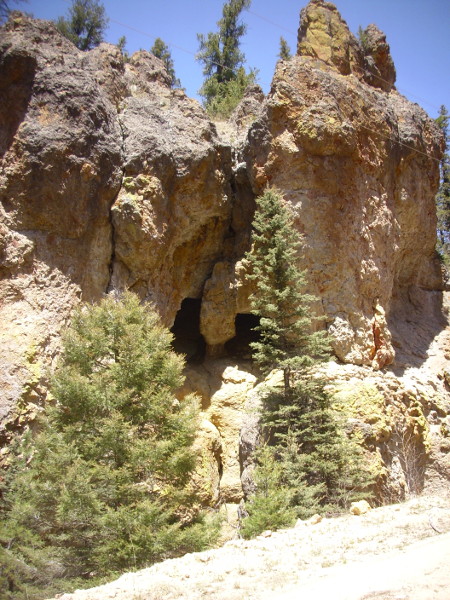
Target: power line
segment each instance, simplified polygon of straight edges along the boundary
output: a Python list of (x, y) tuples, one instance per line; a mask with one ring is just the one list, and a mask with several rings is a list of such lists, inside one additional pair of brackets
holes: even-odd
[[(386, 140), (389, 140), (402, 146), (410, 150), (440, 163), (440, 160), (433, 156), (429, 155), (429, 154), (402, 142), (395, 138), (390, 136), (384, 136), (377, 131), (369, 128), (367, 126), (361, 125), (361, 127)], [(156, 39), (157, 36), (121, 22), (114, 19), (109, 20), (123, 27), (127, 28), (152, 39)], [(249, 12), (273, 25), (290, 32), (293, 33), (293, 32), (258, 14), (253, 11), (249, 10)], [(175, 44), (168, 42), (168, 45), (178, 49), (181, 51), (196, 57), (196, 53), (192, 51)], [(368, 72), (371, 75), (390, 85), (391, 83), (379, 76)], [(211, 61), (213, 64), (222, 68), (227, 68), (223, 65), (214, 61)]]
[(291, 30), (273, 21), (262, 15), (261, 15), (250, 9), (247, 9), (247, 12), (267, 22), (268, 23), (293, 35), (295, 36), (298, 34)]
[(389, 140), (397, 144), (424, 156), (439, 163), (441, 163), (439, 159), (431, 155), (405, 143), (395, 138), (390, 136), (386, 136), (379, 132), (368, 127), (364, 125), (360, 125), (360, 127), (386, 140)]
[[(110, 18), (109, 20), (114, 23), (154, 40), (158, 37), (152, 33), (147, 32), (134, 27), (114, 19)], [(197, 60), (197, 53), (173, 43), (167, 40), (167, 45), (171, 47), (176, 48), (179, 50), (192, 56)], [(213, 60), (209, 61), (214, 65), (223, 69), (229, 69), (226, 65), (219, 63)], [(268, 81), (261, 82), (268, 86), (270, 85)]]

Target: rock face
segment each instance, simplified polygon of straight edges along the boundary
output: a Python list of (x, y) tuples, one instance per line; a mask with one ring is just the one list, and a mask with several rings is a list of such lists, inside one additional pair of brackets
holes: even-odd
[(114, 289), (126, 288), (134, 290), (158, 306), (167, 324), (171, 325), (183, 298), (200, 298), (204, 282), (218, 258), (222, 256), (222, 249), (231, 221), (231, 191), (230, 187), (231, 149), (218, 143), (213, 126), (196, 101), (188, 99), (181, 90), (172, 91), (166, 82), (155, 77), (154, 64), (157, 59), (144, 51), (132, 57), (125, 74), (130, 94), (123, 101), (119, 119), (123, 134), (124, 160), (123, 185), (111, 211), (114, 230), (115, 253), (111, 285)]
[[(434, 257), (435, 225), (434, 197), (438, 178), (438, 159), (442, 137), (424, 111), (390, 88), (388, 93), (367, 82), (363, 50), (331, 4), (314, 0), (302, 11), (297, 55), (288, 61), (279, 62), (263, 115), (250, 127), (247, 144), (242, 150), (254, 192), (258, 195), (267, 184), (279, 188), (294, 210), (298, 228), (304, 239), (302, 264), (308, 272), (311, 289), (321, 300), (320, 309), (326, 317), (328, 330), (334, 335), (334, 352), (342, 361), (380, 368), (393, 362), (395, 356), (389, 321), (399, 302), (404, 307), (414, 290), (439, 290), (440, 271)], [(367, 30), (368, 52), (386, 81), (395, 79), (395, 72), (382, 34), (371, 25)]]
[[(265, 98), (258, 86), (252, 87), (228, 123), (212, 123), (197, 102), (171, 87), (162, 63), (148, 52), (137, 52), (126, 64), (117, 48), (106, 43), (87, 53), (80, 52), (48, 23), (35, 21), (15, 12), (0, 34), (0, 319), (0, 390), (1, 443), (6, 444), (14, 427), (31, 420), (46, 402), (48, 376), (58, 356), (61, 332), (79, 301), (97, 302), (103, 294), (128, 288), (155, 304), (165, 324), (174, 329), (176, 347), (191, 357), (186, 388), (201, 393), (204, 419), (198, 449), (200, 464), (198, 483), (205, 503), (239, 503), (244, 489), (251, 491), (251, 452), (258, 438), (257, 405), (258, 383), (248, 361), (252, 327), (244, 255), (249, 248), (255, 197), (269, 185), (277, 187), (295, 212), (296, 224), (303, 237), (301, 264), (308, 272), (309, 290), (319, 298), (315, 307), (332, 336), (337, 365), (329, 385), (341, 381), (340, 395), (363, 411), (348, 388), (392, 364), (395, 369), (422, 368), (433, 338), (443, 329), (441, 272), (434, 256), (436, 218), (434, 203), (443, 138), (426, 114), (395, 91), (395, 70), (384, 35), (371, 24), (357, 41), (331, 3), (313, 0), (302, 10), (296, 57), (278, 63), (270, 94)], [(438, 417), (426, 456), (436, 456), (447, 407), (415, 392), (425, 421)], [(388, 472), (386, 486), (393, 482), (396, 467), (385, 448), (395, 446), (389, 424), (366, 439)], [(370, 397), (386, 419), (390, 412), (388, 387), (380, 371)], [(444, 365), (439, 365), (430, 385), (445, 401)], [(396, 391), (401, 416), (415, 407)], [(423, 448), (427, 427), (415, 431), (418, 446)], [(369, 431), (364, 416), (352, 415), (361, 431)], [(447, 478), (448, 464), (441, 460), (441, 470)], [(394, 496), (404, 483), (399, 474)]]
[(396, 77), (395, 69), (384, 34), (374, 25), (370, 25), (362, 32), (360, 42), (351, 34), (346, 23), (342, 18), (334, 5), (322, 0), (312, 0), (301, 12), (301, 19), (298, 34), (297, 55), (316, 58), (337, 70), (341, 75), (348, 75), (352, 74), (373, 86), (388, 92), (393, 88)]
[(46, 23), (30, 21), (16, 14), (2, 32), (0, 50), (2, 96), (1, 119), (2, 132), (0, 148), (2, 160), (0, 173), (1, 229), (0, 257), (1, 378), (2, 400), (0, 404), (0, 414), (2, 418), (20, 402), (36, 401), (44, 395), (43, 372), (56, 357), (61, 329), (80, 297), (88, 301), (97, 300), (108, 286), (112, 247), (112, 231), (110, 219), (110, 207), (120, 187), (122, 162), (119, 125), (113, 107), (105, 96), (99, 92), (95, 77), (96, 67), (94, 55), (83, 55)]

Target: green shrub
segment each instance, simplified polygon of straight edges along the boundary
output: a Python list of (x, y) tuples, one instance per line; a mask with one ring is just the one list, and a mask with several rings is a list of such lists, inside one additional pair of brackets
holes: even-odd
[(217, 536), (217, 524), (205, 519), (189, 483), (195, 464), (195, 457), (192, 447), (197, 425), (197, 403), (194, 396), (178, 401), (173, 393), (182, 381), (183, 360), (171, 350), (171, 334), (161, 325), (155, 312), (140, 304), (136, 296), (126, 293), (121, 301), (108, 297), (97, 306), (85, 307), (77, 312), (65, 337), (63, 353), (52, 384), (55, 406), (49, 411), (36, 438), (25, 438), (18, 454), (14, 475), (6, 493), (5, 512), (7, 527), (3, 528), (2, 545), (13, 565), (20, 561), (28, 571), (29, 579), (42, 585), (60, 575), (67, 578), (102, 576), (123, 570), (146, 566), (156, 561), (206, 547)]
[(290, 506), (293, 494), (293, 490), (283, 485), (283, 474), (281, 465), (276, 459), (272, 448), (265, 446), (258, 451), (257, 464), (254, 473), (254, 478), (256, 486), (256, 491), (249, 499), (245, 506), (247, 516), (243, 519), (240, 530), (243, 537), (247, 539), (253, 538), (266, 530), (275, 530), (293, 525), (296, 517), (296, 510)]

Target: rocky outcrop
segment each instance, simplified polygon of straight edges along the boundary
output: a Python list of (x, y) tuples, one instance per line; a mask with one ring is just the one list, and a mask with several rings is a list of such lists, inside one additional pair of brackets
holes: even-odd
[(114, 108), (96, 84), (96, 66), (90, 55), (79, 52), (52, 27), (42, 22), (34, 22), (16, 13), (3, 30), (0, 43), (1, 84), (5, 93), (1, 108), (1, 145), (0, 196), (1, 206), (0, 279), (1, 360), (0, 373), (2, 394), (0, 416), (4, 417), (20, 403), (39, 402), (45, 397), (45, 371), (57, 356), (61, 330), (81, 296), (86, 301), (96, 301), (108, 286), (112, 247), (110, 207), (120, 187), (122, 163), (121, 136)]
[(114, 230), (114, 257), (111, 287), (115, 289), (132, 289), (156, 304), (167, 324), (171, 325), (184, 297), (200, 298), (205, 280), (209, 275), (215, 262), (223, 255), (224, 241), (228, 234), (231, 218), (231, 150), (217, 141), (214, 127), (196, 101), (187, 98), (183, 91), (170, 89), (165, 80), (155, 76), (154, 57), (144, 51), (132, 56), (125, 73), (129, 94), (123, 101), (119, 119), (123, 134), (124, 170), (122, 187), (112, 209), (112, 219)]
[[(363, 66), (364, 51), (330, 3), (314, 0), (302, 11), (297, 56), (278, 64), (263, 114), (250, 128), (247, 142), (242, 151), (255, 195), (268, 185), (277, 187), (294, 210), (297, 227), (303, 235), (302, 266), (307, 269), (311, 290), (321, 301), (317, 308), (326, 317), (327, 327), (334, 337), (334, 351), (342, 361), (380, 368), (393, 362), (395, 356), (390, 321), (399, 304), (404, 308), (416, 290), (440, 290), (440, 269), (434, 254), (436, 224), (434, 202), (442, 139), (435, 125), (417, 105), (413, 105), (389, 86), (389, 94), (368, 82)], [(368, 52), (384, 77), (393, 81), (395, 74), (384, 38), (374, 27), (368, 27)]]
[[(45, 373), (58, 355), (60, 334), (74, 306), (81, 300), (95, 302), (109, 290), (132, 289), (156, 304), (165, 322), (171, 326), (184, 297), (201, 297), (203, 285), (218, 258), (223, 256), (232, 218), (231, 149), (218, 141), (214, 127), (196, 101), (188, 99), (182, 90), (172, 90), (162, 62), (147, 52), (137, 52), (126, 65), (118, 48), (105, 44), (88, 53), (80, 52), (48, 23), (32, 20), (15, 12), (2, 32), (0, 47), (1, 88), (2, 92), (0, 151), (2, 158), (0, 177), (1, 220), (0, 277), (2, 355), (0, 417), (5, 418), (14, 407), (45, 401)], [(43, 375), (35, 383), (37, 367)]]
[(347, 24), (341, 17), (336, 7), (331, 3), (320, 0), (311, 0), (307, 6), (301, 11), (301, 17), (298, 38), (297, 54), (301, 56), (312, 57), (330, 66), (343, 76), (352, 74), (364, 81), (387, 92), (392, 91), (396, 78), (395, 67), (390, 54), (390, 49), (385, 36), (374, 24), (370, 25), (361, 33), (359, 42), (349, 30)]
[[(9, 429), (33, 418), (46, 402), (48, 376), (58, 357), (61, 332), (79, 301), (96, 302), (105, 293), (129, 289), (155, 304), (165, 324), (174, 328), (176, 346), (190, 357), (186, 390), (197, 390), (203, 401), (203, 427), (197, 449), (200, 460), (196, 483), (204, 503), (239, 503), (244, 490), (251, 490), (252, 450), (258, 439), (257, 404), (259, 383), (248, 361), (252, 325), (244, 254), (249, 248), (255, 197), (269, 185), (277, 187), (292, 207), (303, 242), (300, 265), (307, 270), (309, 290), (318, 297), (314, 308), (331, 334), (337, 364), (332, 379), (342, 384), (339, 393), (359, 414), (347, 417), (380, 455), (386, 485), (398, 495), (406, 474), (395, 476), (396, 433), (381, 427), (395, 403), (398, 417), (445, 478), (449, 464), (439, 459), (448, 404), (429, 399), (432, 392), (406, 394), (401, 377), (392, 389), (384, 380), (383, 369), (421, 369), (428, 359), (431, 341), (446, 325), (442, 312), (441, 273), (434, 252), (436, 222), (434, 204), (442, 142), (439, 130), (419, 106), (412, 104), (394, 90), (395, 70), (384, 35), (372, 24), (356, 40), (332, 3), (312, 0), (301, 14), (297, 55), (278, 64), (268, 97), (254, 85), (227, 123), (212, 123), (197, 102), (186, 97), (182, 90), (172, 90), (162, 62), (147, 52), (138, 52), (126, 63), (116, 46), (104, 44), (89, 52), (80, 52), (49, 24), (14, 13), (2, 32), (0, 43), (0, 321), (0, 371), (2, 442), (8, 441)], [(357, 411), (363, 411), (354, 394), (374, 372), (380, 371), (368, 397), (383, 414), (377, 426)], [(430, 388), (446, 399), (445, 364), (435, 368)], [(419, 431), (412, 420), (417, 401), (427, 424)], [(435, 435), (425, 447), (429, 430)]]

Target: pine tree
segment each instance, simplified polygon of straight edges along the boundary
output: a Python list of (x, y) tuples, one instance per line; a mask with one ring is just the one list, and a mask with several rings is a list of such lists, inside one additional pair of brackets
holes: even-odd
[(156, 57), (162, 60), (165, 66), (167, 72), (171, 80), (171, 87), (181, 87), (181, 82), (176, 76), (175, 72), (174, 65), (169, 48), (160, 37), (156, 38), (154, 43), (150, 50)]
[(293, 490), (283, 485), (283, 475), (281, 465), (276, 459), (272, 448), (265, 446), (258, 451), (258, 463), (254, 473), (254, 478), (257, 489), (256, 493), (252, 495), (245, 508), (247, 515), (243, 520), (240, 532), (244, 538), (248, 539), (256, 536), (268, 529), (274, 530), (284, 527), (292, 526), (296, 517), (296, 512), (291, 505)]
[[(270, 189), (258, 198), (253, 224), (252, 249), (246, 256), (251, 268), (249, 278), (255, 281), (255, 292), (251, 297), (252, 312), (261, 318), (257, 329), (260, 339), (252, 344), (255, 359), (265, 375), (273, 369), (283, 370), (283, 383), (281, 388), (269, 388), (262, 399), (261, 419), (264, 437), (273, 449), (273, 455), (279, 462), (281, 470), (280, 483), (290, 490), (291, 502), (300, 517), (346, 504), (351, 500), (359, 498), (370, 482), (368, 477), (361, 475), (361, 452), (345, 436), (332, 407), (332, 399), (323, 380), (317, 373), (317, 366), (328, 357), (329, 346), (326, 334), (322, 331), (314, 331), (310, 307), (314, 298), (304, 292), (306, 274), (297, 267), (300, 240), (294, 224), (292, 212), (276, 190)], [(258, 488), (251, 502), (253, 513), (264, 511), (261, 492)], [(253, 514), (253, 520), (261, 516)]]
[(129, 54), (126, 48), (127, 41), (126, 36), (121, 36), (117, 42), (117, 46), (122, 54), (124, 61), (127, 62), (129, 61)]
[(222, 19), (217, 22), (219, 31), (214, 33), (209, 32), (206, 37), (202, 34), (197, 35), (201, 47), (196, 57), (204, 66), (203, 73), (206, 79), (199, 93), (204, 99), (205, 108), (212, 116), (228, 117), (242, 98), (247, 87), (256, 81), (256, 70), (251, 70), (247, 74), (243, 66), (245, 57), (240, 48), (240, 40), (246, 31), (246, 25), (238, 21), (242, 11), (250, 6), (251, 0), (230, 0), (223, 5)]
[[(127, 293), (120, 302), (110, 298), (77, 312), (65, 339), (61, 361), (53, 381), (52, 390), (56, 404), (42, 424), (40, 434), (34, 439), (27, 439), (20, 448), (15, 476), (6, 495), (6, 531), (0, 537), (11, 558), (30, 563), (30, 569), (51, 580), (53, 570), (64, 572), (66, 577), (97, 575), (148, 565), (160, 559), (204, 548), (214, 539), (215, 529), (204, 522), (189, 482), (195, 466), (195, 457), (192, 447), (196, 429), (197, 411), (195, 398), (176, 399), (174, 391), (182, 382), (182, 359), (171, 350), (171, 334), (161, 326), (155, 312), (141, 305), (136, 296)], [(15, 532), (8, 538), (8, 530)]]
[(436, 197), (436, 205), (438, 221), (438, 250), (443, 254), (444, 260), (448, 268), (450, 261), (450, 162), (450, 157), (448, 153), (449, 145), (449, 116), (446, 108), (443, 104), (440, 109), (437, 124), (442, 130), (445, 140), (445, 151), (440, 163), (440, 185), (438, 193)]
[(280, 45), (278, 57), (282, 60), (288, 60), (291, 56), (291, 51), (289, 46), (287, 42), (284, 37), (280, 36)]
[(315, 298), (305, 292), (306, 276), (297, 266), (300, 240), (294, 225), (292, 212), (276, 190), (270, 189), (256, 200), (257, 206), (253, 222), (252, 249), (246, 256), (251, 268), (250, 279), (256, 282), (256, 291), (251, 298), (252, 312), (260, 317), (260, 324), (256, 329), (261, 339), (251, 345), (254, 351), (253, 357), (266, 374), (273, 369), (281, 369), (284, 374), (284, 385), (286, 394), (291, 387), (293, 378), (298, 370), (304, 370), (325, 359), (329, 353), (328, 339), (323, 331), (312, 332), (313, 320), (310, 307)]
[(103, 36), (109, 20), (106, 15), (104, 5), (98, 0), (73, 0), (69, 10), (69, 18), (59, 17), (55, 24), (60, 33), (74, 43), (79, 49), (84, 51), (89, 50), (100, 44), (103, 40)]

